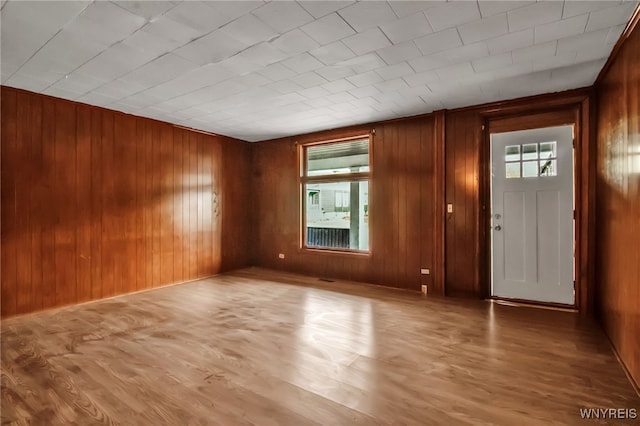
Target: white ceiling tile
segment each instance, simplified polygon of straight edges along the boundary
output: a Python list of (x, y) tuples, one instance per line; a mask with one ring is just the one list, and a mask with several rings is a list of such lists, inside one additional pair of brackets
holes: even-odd
[(586, 23), (587, 25), (588, 13), (570, 18), (541, 25), (535, 27), (535, 43), (543, 43), (549, 41), (571, 36), (581, 34), (585, 31)]
[(125, 43), (141, 49), (150, 49), (162, 53), (175, 49), (200, 36), (201, 32), (183, 23), (174, 20), (167, 16), (160, 16), (147, 24), (138, 31), (128, 37), (124, 41)]
[(595, 0), (587, 1), (577, 1), (565, 1), (562, 18), (567, 18), (579, 15), (600, 9), (616, 6), (621, 1), (613, 0), (609, 0), (599, 1)]
[[(154, 35), (143, 30), (149, 26), (146, 26), (142, 29), (137, 31), (122, 41), (122, 43), (137, 50), (146, 52), (156, 57), (169, 52), (189, 41), (180, 42), (168, 39), (161, 35)], [(162, 34), (172, 34), (169, 32), (164, 32), (163, 30)]]
[(614, 46), (620, 37), (626, 26), (625, 24), (614, 27), (611, 27), (607, 33), (607, 37), (604, 43), (610, 46)]
[(534, 43), (534, 31), (532, 27), (528, 29), (508, 34), (487, 40), (486, 42), (488, 46), (489, 52), (492, 55), (498, 54), (510, 51), (515, 49), (533, 45)]
[(22, 73), (15, 73), (12, 77), (7, 79), (7, 81), (3, 81), (2, 84), (7, 86), (20, 88), (31, 91), (39, 93), (41, 92), (51, 85), (51, 82), (37, 77), (32, 77), (26, 74)]
[(233, 72), (237, 75), (242, 76), (258, 71), (264, 66), (251, 59), (244, 56), (238, 54), (230, 57), (220, 62), (221, 65)]
[(300, 28), (316, 41), (322, 45), (324, 45), (341, 39), (355, 33), (355, 32), (337, 13), (333, 13), (306, 25)]
[(286, 67), (280, 63), (276, 63), (268, 66), (258, 71), (260, 74), (273, 81), (278, 81), (296, 76), (297, 74), (293, 71)]
[(222, 28), (219, 30), (249, 46), (255, 44), (271, 40), (278, 35), (278, 32), (252, 15), (248, 14), (241, 17), (222, 27)]
[(349, 90), (350, 95), (351, 94), (355, 97), (359, 99), (371, 97), (380, 94), (380, 92), (376, 87), (372, 86), (365, 86)]
[(170, 53), (160, 57), (145, 65), (126, 75), (121, 78), (123, 81), (136, 83), (147, 87), (151, 87), (171, 79), (175, 78), (195, 69), (195, 64), (176, 55)]
[(485, 42), (481, 42), (446, 50), (428, 56), (424, 56), (408, 61), (412, 68), (418, 72), (428, 71), (433, 69), (440, 68), (445, 66), (458, 64), (462, 62), (468, 62), (488, 55), (488, 49)]
[(280, 50), (290, 55), (296, 55), (317, 48), (320, 44), (299, 29), (295, 29), (274, 39), (271, 44)]
[(51, 96), (58, 97), (71, 100), (75, 100), (84, 94), (82, 93), (66, 89), (59, 88), (57, 87), (51, 86), (43, 91), (44, 94)]
[(332, 110), (341, 114), (341, 118), (344, 118), (344, 114), (341, 113), (347, 113), (354, 111), (353, 110), (353, 105), (348, 101), (343, 102), (345, 103), (337, 103), (337, 101), (331, 101), (335, 103), (329, 108)]
[(446, 79), (453, 80), (459, 79), (463, 79), (470, 75), (474, 74), (475, 71), (469, 62), (465, 62), (467, 63), (458, 64), (441, 68), (436, 71), (442, 80)]
[(405, 42), (380, 49), (376, 52), (388, 65), (391, 65), (418, 57), (421, 55), (420, 51), (412, 41)]
[(458, 32), (455, 28), (447, 30), (425, 36), (415, 40), (415, 43), (422, 53), (423, 55), (427, 55), (463, 45)]
[(280, 106), (289, 105), (295, 103), (301, 102), (307, 100), (303, 96), (296, 93), (290, 93), (282, 95), (275, 98), (273, 104), (276, 106)]
[(319, 108), (327, 106), (331, 104), (331, 102), (329, 101), (324, 97), (321, 98), (313, 99), (305, 101), (304, 103), (312, 108)]
[(389, 80), (394, 79), (399, 77), (403, 77), (415, 73), (411, 66), (406, 62), (402, 62), (400, 63), (380, 68), (374, 71), (378, 74), (385, 80)]
[(624, 4), (617, 6), (591, 12), (589, 18), (586, 29), (586, 32), (598, 30), (612, 26), (623, 24), (627, 23), (636, 7), (636, 3), (624, 3)]
[(288, 57), (288, 55), (274, 47), (268, 43), (260, 43), (244, 50), (237, 55), (246, 58), (247, 60), (260, 66), (260, 68), (276, 63)]
[(308, 53), (304, 53), (291, 58), (289, 58), (281, 63), (295, 72), (300, 74), (306, 72), (315, 70), (323, 67), (323, 64)]
[(337, 103), (348, 102), (356, 99), (353, 95), (348, 92), (339, 92), (328, 96), (327, 97), (328, 100), (333, 103)]
[(116, 99), (121, 99), (129, 96), (135, 93), (142, 91), (145, 87), (139, 84), (116, 79), (92, 91), (92, 92), (97, 94), (115, 98)]
[(382, 67), (388, 65), (375, 53), (371, 53), (361, 56), (345, 61), (341, 62), (340, 65), (347, 66), (351, 67), (355, 73), (362, 73)]
[(472, 22), (459, 26), (458, 30), (464, 44), (469, 44), (488, 39), (497, 37), (502, 35), (508, 33), (507, 19), (505, 14), (500, 14), (477, 21)]
[(2, 58), (1, 64), (3, 79), (8, 78), (16, 71), (55, 34), (62, 28), (70, 22), (88, 6), (90, 2), (65, 2), (61, 3), (47, 2), (39, 2), (13, 1), (4, 5), (1, 16), (0, 35)]
[(378, 83), (383, 81), (382, 77), (374, 71), (368, 71), (363, 73), (348, 77), (347, 76), (347, 80), (353, 84), (358, 87), (363, 87)]
[(436, 82), (440, 80), (440, 76), (434, 71), (426, 71), (428, 72), (423, 72), (410, 75), (403, 77), (403, 78), (409, 86), (413, 88), (413, 87), (422, 86), (427, 84)]
[(307, 88), (316, 87), (321, 85), (327, 82), (324, 78), (315, 73), (314, 71), (303, 73), (292, 78), (293, 82), (306, 89)]
[(175, 7), (167, 12), (165, 15), (172, 19), (188, 26), (198, 31), (203, 35), (217, 29), (242, 16), (264, 3), (260, 1), (185, 1), (180, 3)]
[(533, 67), (534, 71), (550, 70), (575, 64), (576, 60), (576, 53), (569, 53), (567, 54), (563, 54), (557, 55), (538, 58), (533, 61)]
[(65, 28), (83, 39), (90, 39), (108, 46), (124, 39), (146, 24), (146, 19), (121, 8), (110, 2), (104, 1), (93, 3), (88, 7), (71, 23)]
[(552, 41), (532, 46), (514, 50), (512, 52), (512, 59), (514, 64), (522, 62), (534, 62), (542, 58), (555, 56), (557, 49), (557, 41)]
[(447, 0), (420, 1), (412, 0), (408, 1), (402, 0), (393, 0), (388, 3), (394, 11), (396, 15), (401, 18), (407, 16), (412, 15), (434, 6), (438, 5), (438, 3), (446, 1)]
[(85, 103), (90, 105), (103, 106), (110, 104), (118, 99), (112, 97), (100, 94), (94, 92), (90, 92), (76, 99), (79, 102)]
[(316, 18), (320, 18), (333, 12), (337, 11), (346, 7), (354, 3), (356, 1), (343, 1), (321, 0), (311, 1), (303, 0), (298, 3), (312, 15)]
[(209, 88), (202, 89), (203, 96), (210, 96), (210, 100), (218, 99), (231, 96), (242, 92), (247, 89), (247, 86), (240, 81), (234, 79), (230, 79), (214, 85)]
[(257, 95), (261, 93), (259, 87), (267, 84), (272, 82), (269, 79), (263, 76), (258, 73), (246, 73), (248, 74), (241, 75), (235, 78), (235, 80), (245, 85), (250, 89), (255, 90), (255, 94)]
[(548, 1), (538, 3), (513, 10), (507, 13), (509, 27), (509, 31), (514, 32), (527, 28), (555, 21), (561, 19), (564, 1)]
[(348, 48), (345, 44), (340, 41), (335, 42), (312, 50), (309, 53), (326, 65), (333, 65), (341, 61), (350, 59), (356, 56), (351, 49)]
[(417, 38), (433, 32), (430, 24), (423, 13), (417, 13), (407, 17), (382, 24), (380, 28), (389, 39), (395, 44)]
[(145, 91), (149, 95), (155, 96), (162, 99), (169, 99), (180, 95), (187, 94), (191, 92), (226, 80), (232, 77), (236, 76), (236, 74), (221, 64), (211, 64), (193, 70), (185, 74), (167, 82), (158, 85)]
[(376, 27), (343, 39), (342, 41), (354, 52), (359, 55), (362, 55), (391, 45), (391, 43), (387, 37)]
[(315, 99), (329, 95), (330, 93), (329, 91), (321, 87), (309, 87), (311, 88), (300, 90), (298, 93), (306, 98), (311, 99)]
[(46, 80), (52, 83), (62, 78), (106, 49), (106, 46), (89, 39), (82, 42), (82, 39), (64, 29), (54, 37), (25, 64), (22, 67), (21, 72), (32, 77), (40, 75), (42, 80)]
[(564, 38), (557, 41), (558, 46), (556, 51), (560, 54), (561, 53), (576, 52), (584, 49), (593, 48), (598, 48), (605, 45), (609, 31), (607, 28), (599, 31), (590, 32), (575, 36)]
[(147, 20), (151, 20), (163, 14), (176, 5), (167, 1), (160, 1), (146, 0), (144, 1), (113, 1), (116, 5), (132, 13), (147, 19)]
[(473, 21), (481, 18), (477, 2), (473, 1), (458, 1), (439, 4), (429, 8), (424, 11), (434, 31), (439, 31)]
[(272, 1), (257, 9), (251, 12), (262, 21), (279, 32), (284, 33), (314, 20), (312, 16), (296, 2), (292, 1)]
[(325, 89), (331, 93), (336, 93), (353, 89), (356, 87), (351, 83), (345, 79), (336, 80), (336, 81), (329, 82), (320, 86)]
[(324, 67), (317, 70), (315, 72), (322, 77), (328, 81), (332, 81), (344, 78), (352, 75), (356, 73), (349, 67), (343, 66), (327, 66), (329, 67)]
[(383, 81), (384, 82), (376, 83), (374, 86), (383, 93), (403, 89), (408, 87), (407, 83), (401, 78), (396, 79)]
[(387, 2), (379, 1), (360, 1), (337, 12), (353, 28), (359, 32), (364, 30), (384, 23), (396, 19), (396, 16)]
[(569, 52), (564, 55), (569, 55), (573, 54), (575, 59), (574, 63), (579, 63), (591, 61), (599, 59), (608, 58), (611, 52), (611, 45), (600, 45), (598, 46), (591, 46), (587, 48), (580, 49), (576, 52)]
[(290, 80), (281, 80), (274, 83), (268, 84), (266, 87), (277, 92), (282, 95), (286, 95), (288, 93), (299, 92), (302, 88)]
[(565, 88), (572, 87), (573, 84), (577, 84), (581, 87), (593, 84), (598, 74), (606, 61), (606, 59), (596, 60), (596, 61), (578, 64), (573, 66), (556, 69), (551, 72), (551, 79), (558, 83), (562, 83), (562, 87)]
[[(462, 93), (455, 93), (458, 92), (457, 88), (461, 86), (465, 87), (466, 90), (469, 85), (467, 80), (461, 84), (461, 82), (450, 79), (442, 79), (438, 81), (428, 84), (428, 87), (434, 95), (430, 95), (443, 98), (446, 97), (451, 97), (456, 95), (460, 96)], [(481, 89), (476, 86), (475, 90), (481, 91)]]
[(189, 43), (173, 51), (172, 53), (197, 64), (204, 65), (219, 62), (236, 54), (247, 48), (248, 44), (238, 40), (232, 36), (220, 30), (217, 30), (203, 37)]
[(535, 1), (517, 0), (519, 1), (489, 0), (480, 0), (478, 2), (481, 14), (484, 17), (492, 16), (498, 14), (529, 5), (535, 3)]
[(86, 63), (77, 70), (83, 73), (107, 80), (112, 80), (125, 74), (154, 59), (155, 55), (126, 45), (122, 43), (118, 43), (103, 52)]
[(95, 77), (77, 72), (75, 72), (59, 80), (52, 86), (59, 89), (69, 90), (76, 93), (80, 93), (84, 94), (91, 91), (96, 88), (101, 86), (106, 83), (106, 81)]
[(476, 72), (484, 72), (512, 65), (512, 57), (510, 52), (505, 53), (493, 56), (486, 56), (482, 58), (472, 61), (472, 66)]

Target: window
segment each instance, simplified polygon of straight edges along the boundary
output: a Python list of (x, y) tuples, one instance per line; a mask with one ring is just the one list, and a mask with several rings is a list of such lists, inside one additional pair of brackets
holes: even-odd
[(505, 174), (506, 178), (524, 178), (548, 176), (557, 176), (557, 145), (556, 141), (518, 145), (505, 146)]
[(369, 252), (369, 196), (370, 142), (369, 135), (345, 140), (301, 145), (301, 175), (302, 213), (302, 245), (307, 248), (365, 252)]

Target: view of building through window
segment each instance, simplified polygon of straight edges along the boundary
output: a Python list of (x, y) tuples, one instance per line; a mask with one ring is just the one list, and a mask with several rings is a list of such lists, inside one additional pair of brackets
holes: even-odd
[(369, 251), (369, 138), (313, 145), (303, 147), (305, 159), (303, 174), (304, 213), (303, 228), (306, 247), (344, 249), (363, 251)]

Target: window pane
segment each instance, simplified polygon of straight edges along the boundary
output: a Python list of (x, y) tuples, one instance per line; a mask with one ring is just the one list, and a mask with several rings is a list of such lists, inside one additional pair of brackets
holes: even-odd
[(526, 178), (527, 177), (537, 177), (538, 175), (538, 161), (526, 161), (522, 163), (522, 176)]
[(549, 159), (551, 160), (541, 160), (540, 163), (540, 176), (557, 176), (557, 160), (553, 159)]
[(522, 145), (522, 159), (525, 160), (531, 160), (538, 159), (538, 144), (524, 144), (526, 145)]
[(506, 163), (505, 166), (506, 174), (506, 178), (520, 178), (520, 162), (516, 162), (514, 163)]
[[(306, 197), (306, 243), (307, 247), (351, 249), (369, 251), (368, 210), (368, 181), (354, 181), (350, 182), (316, 183), (305, 185)], [(317, 204), (310, 203), (317, 194), (318, 200)]]
[(514, 145), (510, 146), (506, 146), (505, 149), (505, 161), (519, 161), (520, 159), (520, 146), (518, 145)]
[(546, 160), (547, 159), (552, 158), (556, 158), (557, 156), (556, 146), (556, 142), (546, 142), (540, 144), (540, 159)]
[(369, 139), (360, 139), (344, 142), (318, 145), (306, 147), (307, 153), (307, 176), (320, 176), (327, 175), (344, 174), (369, 171)]

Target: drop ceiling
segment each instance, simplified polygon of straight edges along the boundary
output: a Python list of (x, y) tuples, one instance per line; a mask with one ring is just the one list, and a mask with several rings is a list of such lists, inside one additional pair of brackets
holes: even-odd
[(50, 1), (36, 2), (3, 0), (1, 12), (1, 84), (252, 141), (261, 140), (489, 102), (592, 85), (638, 3), (634, 1), (297, 1)]

